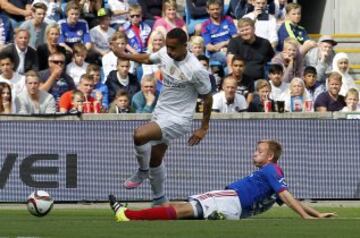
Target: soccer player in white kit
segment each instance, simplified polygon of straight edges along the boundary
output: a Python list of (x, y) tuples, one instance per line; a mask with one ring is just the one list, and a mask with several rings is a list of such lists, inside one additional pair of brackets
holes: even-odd
[(134, 175), (126, 180), (124, 184), (125, 188), (130, 189), (138, 187), (145, 179), (149, 178), (153, 195), (153, 204), (158, 205), (163, 204), (168, 202), (164, 192), (164, 183), (166, 175), (164, 166), (162, 160), (167, 149), (170, 141), (182, 136), (191, 130), (191, 124), (198, 96), (201, 95), (204, 101), (203, 117), (200, 128), (194, 131), (187, 143), (191, 146), (198, 144), (205, 136), (208, 130), (212, 104), (212, 98), (209, 74), (193, 54), (187, 50), (187, 35), (181, 28), (175, 28), (167, 33), (166, 40), (166, 46), (157, 52), (150, 54), (128, 54), (118, 49), (115, 49), (115, 54), (119, 57), (145, 64), (160, 64), (163, 76), (163, 82), (164, 88), (160, 95), (152, 117), (151, 121), (135, 129), (134, 134), (135, 155), (139, 165), (139, 168)]

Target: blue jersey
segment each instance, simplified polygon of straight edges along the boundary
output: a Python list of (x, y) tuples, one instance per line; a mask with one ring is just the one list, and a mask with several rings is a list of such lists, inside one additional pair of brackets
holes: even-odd
[(227, 186), (226, 189), (232, 189), (236, 191), (239, 197), (242, 209), (241, 218), (245, 218), (251, 216), (261, 213), (271, 208), (274, 203), (283, 204), (277, 194), (287, 189), (287, 184), (285, 183), (284, 176), (282, 170), (278, 165), (273, 163), (270, 163), (265, 165), (261, 168), (253, 173), (251, 175), (239, 180), (232, 183)]
[[(297, 25), (292, 24), (288, 22), (284, 22), (280, 27), (278, 31), (278, 40), (277, 51), (282, 51), (283, 49), (283, 44), (285, 39), (289, 37), (296, 39), (300, 44), (302, 44), (306, 41), (310, 39), (304, 27)], [(288, 24), (288, 28), (287, 30), (287, 26)]]
[(209, 19), (202, 23), (201, 28), (201, 34), (204, 39), (204, 41), (205, 45), (210, 44), (208, 43), (215, 45), (215, 44), (229, 40), (235, 35), (237, 34), (237, 30), (232, 18), (228, 16), (224, 16), (221, 20), (220, 25), (215, 24)]
[(60, 31), (60, 37), (58, 41), (58, 43), (65, 43), (71, 47), (76, 43), (84, 43), (82, 44), (90, 43), (91, 41), (88, 24), (85, 20), (81, 19), (73, 26), (72, 26), (68, 24), (66, 19), (63, 19), (59, 21)]

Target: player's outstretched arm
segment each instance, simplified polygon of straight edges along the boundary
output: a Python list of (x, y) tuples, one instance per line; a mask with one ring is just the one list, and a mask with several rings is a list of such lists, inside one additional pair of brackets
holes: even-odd
[(302, 218), (306, 219), (325, 218), (335, 216), (335, 213), (321, 213), (316, 210), (315, 209), (310, 207), (303, 204), (295, 198), (294, 197), (289, 191), (285, 190), (279, 193), (279, 195), (280, 199), (288, 206), (301, 216)]
[(115, 55), (119, 58), (122, 58), (137, 62), (143, 64), (153, 64), (152, 60), (151, 62), (150, 59), (150, 55), (148, 54), (141, 54), (135, 53), (137, 54), (132, 54), (126, 53), (123, 49), (119, 48), (117, 44), (113, 43), (112, 42), (113, 51)]
[(205, 136), (206, 135), (209, 128), (209, 123), (211, 114), (212, 104), (213, 101), (211, 91), (210, 93), (203, 96), (204, 103), (203, 108), (203, 118), (201, 123), (201, 127), (195, 131), (188, 141), (188, 144), (191, 146), (198, 144)]

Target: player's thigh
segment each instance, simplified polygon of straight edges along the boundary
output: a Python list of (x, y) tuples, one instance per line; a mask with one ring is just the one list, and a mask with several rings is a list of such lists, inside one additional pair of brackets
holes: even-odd
[(150, 141), (155, 140), (161, 140), (162, 136), (162, 132), (161, 129), (157, 123), (152, 121), (153, 122), (149, 122), (135, 129), (134, 134), (134, 143), (137, 145), (142, 145)]
[(241, 211), (241, 207), (239, 198), (235, 190), (216, 190), (196, 195), (189, 197), (189, 201), (195, 201), (199, 202), (203, 210), (203, 218), (206, 219), (214, 212), (219, 212), (224, 215), (226, 219), (231, 220), (236, 220), (240, 219)]

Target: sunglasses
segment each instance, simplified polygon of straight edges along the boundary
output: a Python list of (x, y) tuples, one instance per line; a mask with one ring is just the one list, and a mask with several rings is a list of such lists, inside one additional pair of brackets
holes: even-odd
[(135, 17), (140, 18), (142, 16), (138, 14), (135, 15), (130, 15), (130, 18), (134, 18)]
[(49, 61), (51, 62), (58, 65), (60, 65), (58, 64), (62, 65), (66, 62), (59, 60), (53, 60)]

